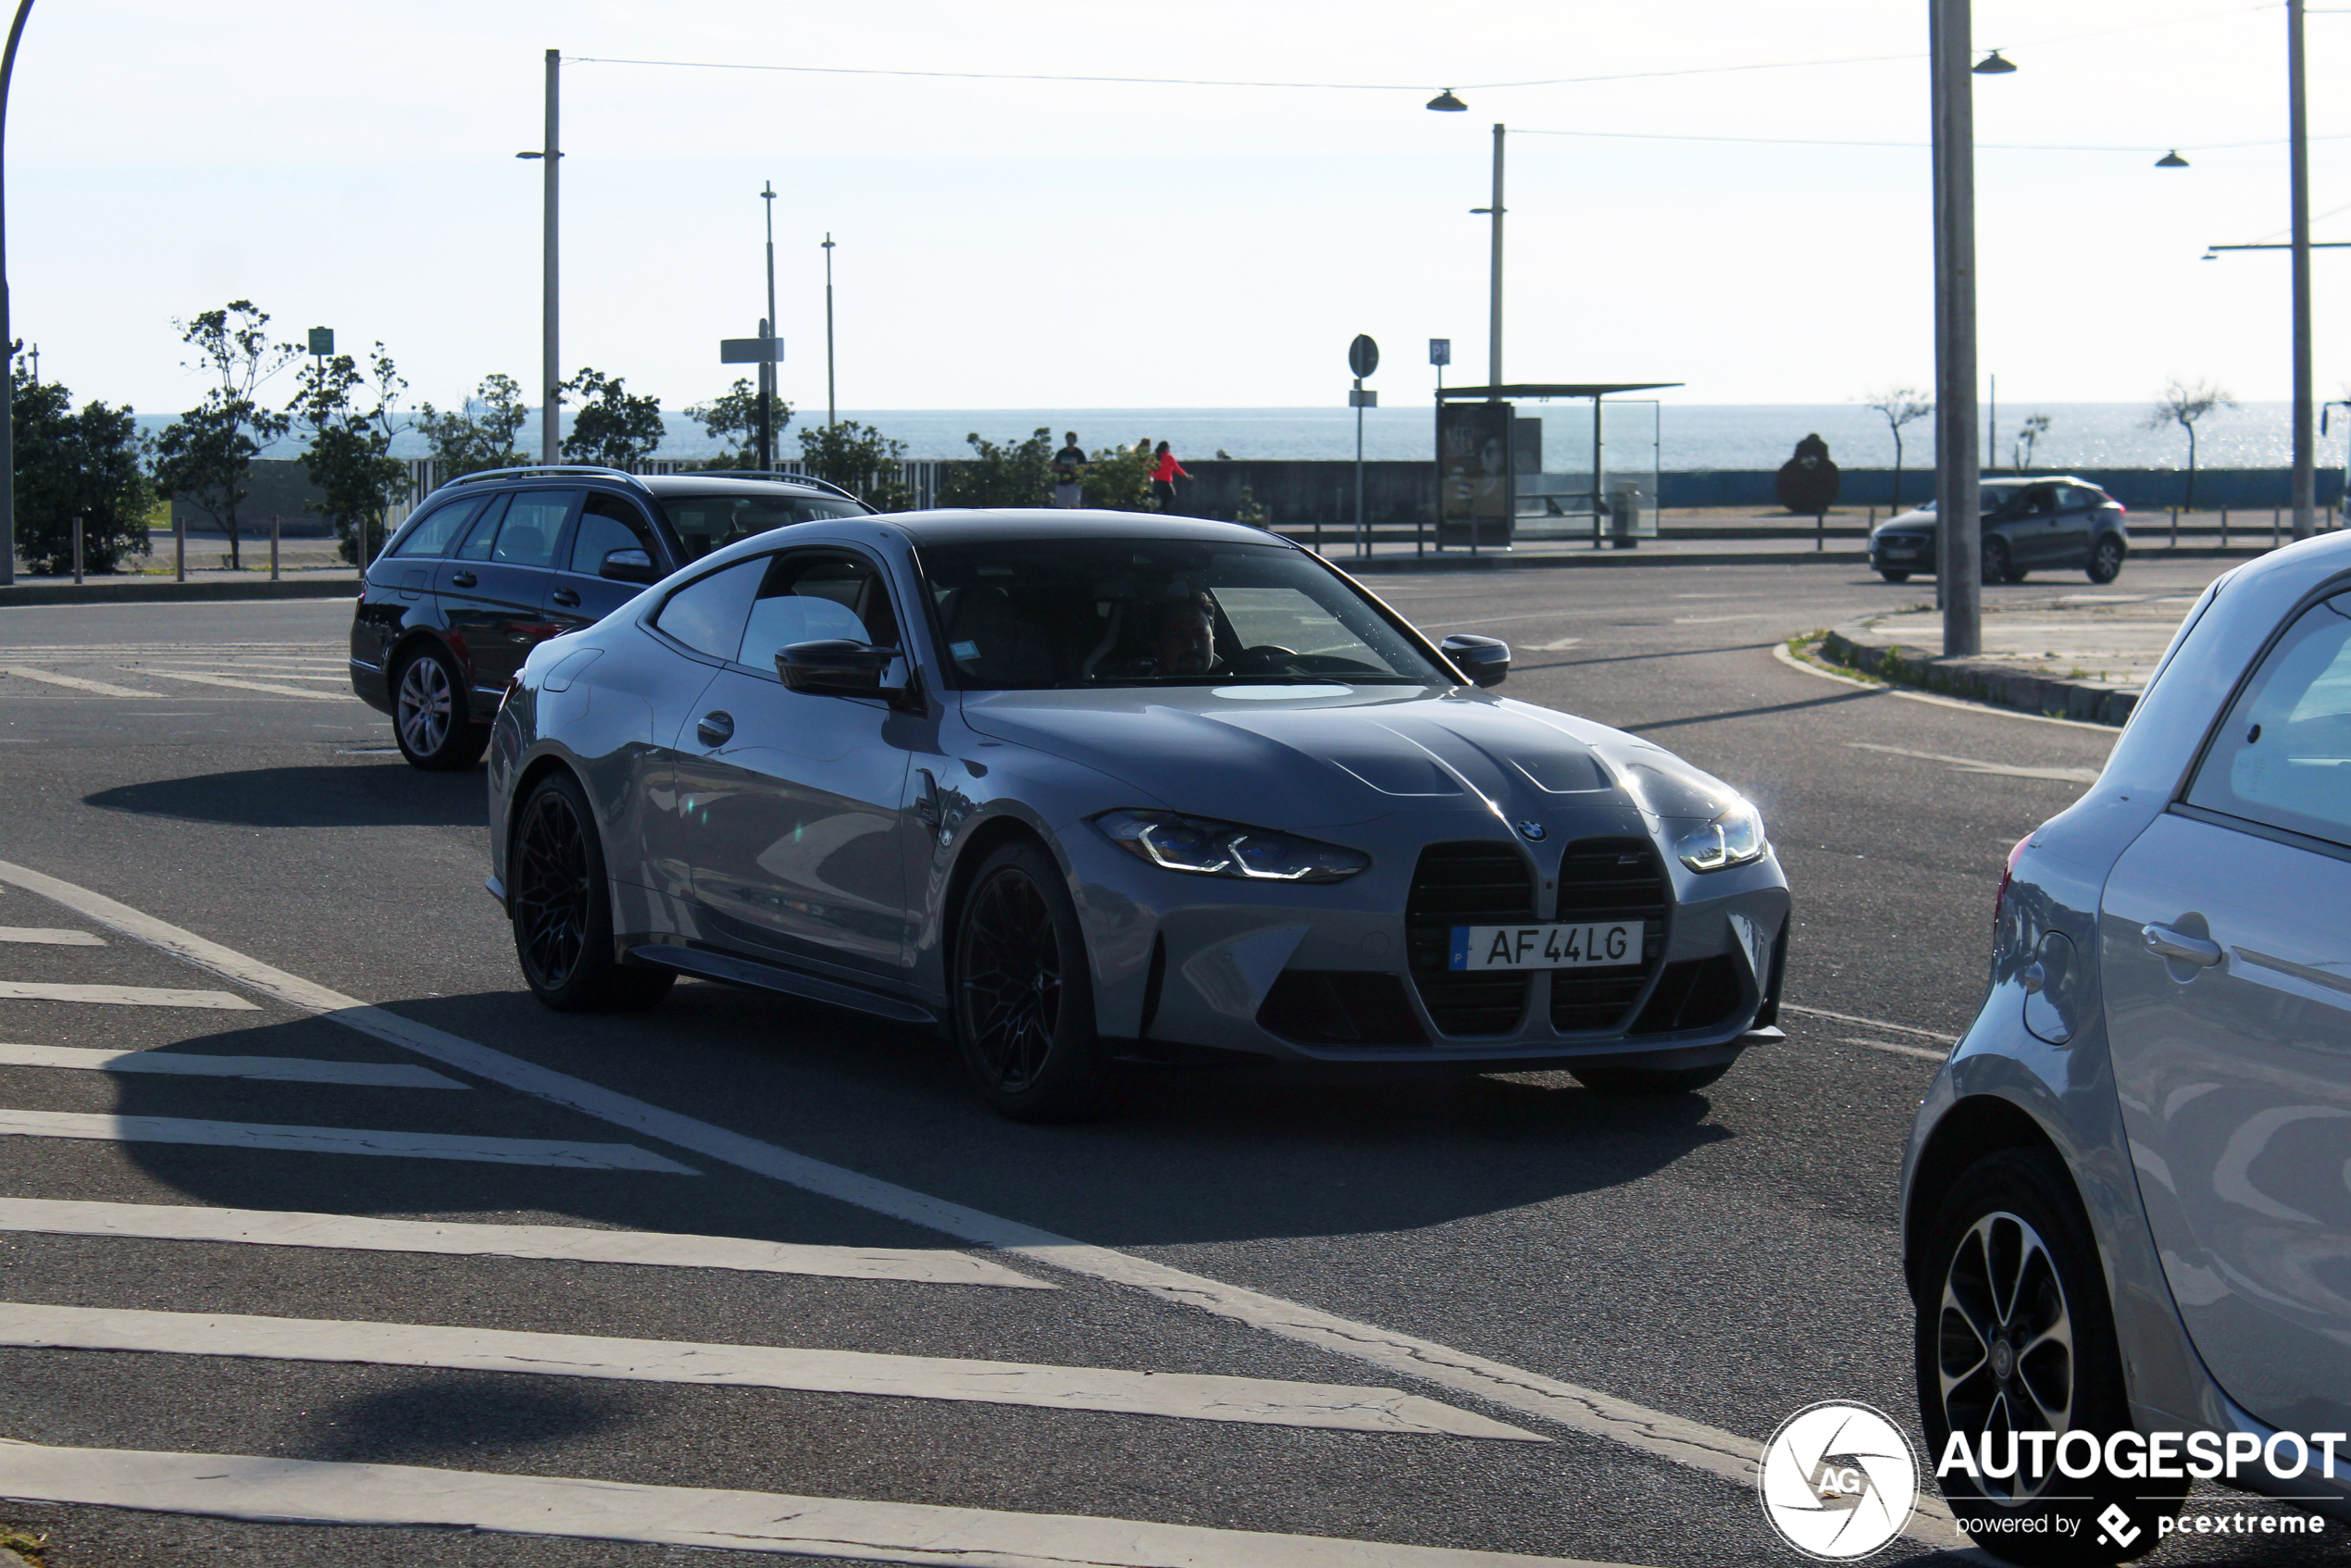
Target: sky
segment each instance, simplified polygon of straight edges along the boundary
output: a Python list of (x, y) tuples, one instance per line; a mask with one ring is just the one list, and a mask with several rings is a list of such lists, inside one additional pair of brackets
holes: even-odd
[[(236, 297), (255, 300), (289, 338), (327, 324), (346, 350), (382, 341), (420, 398), (449, 407), (492, 370), (540, 382), (541, 165), (545, 49), (563, 51), (562, 367), (603, 369), (677, 409), (726, 388), (715, 340), (752, 334), (764, 309), (761, 185), (773, 180), (782, 392), (803, 411), (825, 405), (824, 236), (834, 237), (839, 403), (847, 409), (1343, 406), (1350, 340), (1375, 337), (1385, 404), (1426, 400), (1425, 339), (1451, 338), (1456, 385), (1486, 378), (1490, 169), (1495, 122), (1507, 123), (1505, 379), (1683, 382), (1684, 403), (1835, 403), (1934, 377), (1925, 0), (1686, 0), (1671, 7), (1570, 0), (864, 0), (852, 6), (797, 0), (39, 0), (20, 46), (6, 131), (7, 270), (14, 330), (78, 396), (175, 411), (199, 397), (172, 322)], [(2287, 223), (2283, 7), (2203, 0), (1977, 0), (1974, 36), (2020, 68), (1975, 83), (1982, 362), (2009, 404), (2150, 400), (2169, 377), (2210, 379), (2248, 402), (2289, 395), (2287, 258), (2273, 251), (2201, 259), (2205, 244), (2276, 237)], [(2351, 69), (2351, 14), (2309, 17), (2313, 207), (2318, 239), (2351, 239), (2351, 111), (2328, 86)], [(2315, 253), (2320, 396), (2351, 384), (2351, 251)], [(1342, 84), (1246, 87), (852, 74), (879, 69)], [(610, 63), (621, 58), (827, 68), (708, 69)], [(1423, 103), (1450, 85), (1470, 111), (1434, 115)], [(2153, 168), (2175, 145), (2190, 168)]]

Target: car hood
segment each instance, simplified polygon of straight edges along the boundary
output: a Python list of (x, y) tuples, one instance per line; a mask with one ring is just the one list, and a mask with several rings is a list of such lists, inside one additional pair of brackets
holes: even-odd
[(1872, 534), (1894, 530), (1908, 533), (1933, 533), (1936, 528), (1937, 513), (1933, 509), (1914, 508), (1894, 516), (1877, 526)]
[(1653, 817), (1706, 820), (1739, 798), (1729, 787), (1649, 742), (1564, 714), (1478, 692), (1433, 689), (1248, 686), (997, 692), (968, 695), (962, 707), (966, 723), (983, 735), (1062, 757), (1118, 779), (1137, 793), (1133, 802), (1267, 827), (1304, 828), (1355, 823), (1410, 808), (1499, 812), (1511, 821), (1543, 815), (1561, 806), (1638, 807)]

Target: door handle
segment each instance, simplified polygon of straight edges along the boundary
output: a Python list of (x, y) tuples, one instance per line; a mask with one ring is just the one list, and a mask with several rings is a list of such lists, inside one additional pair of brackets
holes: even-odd
[(730, 715), (723, 711), (715, 711), (706, 715), (698, 722), (696, 731), (698, 737), (704, 745), (715, 748), (722, 745), (730, 739), (734, 731), (734, 722)]
[(555, 604), (566, 607), (575, 607), (580, 604), (580, 596), (577, 591), (567, 587), (558, 587), (553, 592), (551, 596)]
[(477, 585), (478, 579), (474, 573), (461, 570), (453, 574), (450, 580), (453, 586), (460, 588), (470, 588)]
[(2164, 958), (2187, 962), (2208, 967), (2218, 964), (2222, 961), (2223, 952), (2219, 944), (2204, 939), (2196, 938), (2160, 924), (2147, 924), (2141, 928), (2142, 939), (2148, 951)]

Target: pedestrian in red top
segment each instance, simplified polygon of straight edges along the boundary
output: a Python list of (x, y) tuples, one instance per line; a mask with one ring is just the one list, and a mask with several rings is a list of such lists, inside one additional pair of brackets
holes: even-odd
[(1163, 441), (1158, 443), (1151, 481), (1153, 499), (1157, 509), (1164, 513), (1175, 513), (1176, 497), (1175, 479), (1179, 477), (1189, 479), (1190, 476), (1173, 456), (1170, 442)]

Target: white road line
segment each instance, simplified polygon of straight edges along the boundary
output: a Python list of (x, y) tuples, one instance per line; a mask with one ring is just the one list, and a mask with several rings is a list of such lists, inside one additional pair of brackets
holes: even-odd
[(1586, 640), (1581, 637), (1566, 637), (1541, 643), (1529, 645), (1530, 651), (1558, 652), (1564, 651), (1583, 643)]
[(93, 933), (73, 929), (58, 928), (0, 927), (0, 943), (14, 943), (72, 946), (106, 946), (104, 940)]
[(1698, 616), (1675, 616), (1674, 625), (1701, 625), (1766, 618), (1775, 618), (1785, 612), (1748, 613)]
[(1856, 689), (1896, 696), (1904, 700), (1993, 716), (2102, 732), (2111, 738), (2121, 734), (2114, 727), (2036, 714), (1907, 689), (1876, 679), (1835, 671), (1796, 655), (1784, 644), (1774, 644), (1772, 655), (1783, 665), (1818, 678), (1837, 682)]
[(142, 672), (166, 676), (184, 675), (193, 677), (205, 675), (228, 677), (243, 676), (260, 676), (278, 680), (297, 680), (348, 683), (348, 673), (308, 673), (287, 669), (205, 670), (170, 669), (140, 664), (127, 666)]
[(1944, 1042), (1947, 1045), (1956, 1045), (1960, 1038), (1916, 1027), (1802, 1005), (1783, 1002), (1781, 1011), (1881, 1030), (1914, 1035)]
[(212, 686), (272, 694), (338, 702), (350, 698), (349, 692), (324, 692), (218, 676), (204, 675), (142, 666), (142, 673), (171, 679), (199, 683)]
[[(13, 863), (0, 861), (0, 880), (43, 896), (81, 915), (301, 1009), (473, 1074), (756, 1174), (975, 1243), (1010, 1251), (1080, 1275), (1128, 1286), (1169, 1302), (1188, 1305), (1406, 1376), (1470, 1395), (1751, 1487), (1755, 1485), (1762, 1443), (1541, 1375), (990, 1214), (801, 1154), (531, 1063), (329, 989), (93, 891)], [(1907, 1533), (1925, 1544), (1945, 1549), (1967, 1544), (1941, 1500), (1922, 1497)]]
[(703, 1268), (860, 1279), (1041, 1289), (1059, 1288), (987, 1259), (949, 1249), (907, 1249), (786, 1243), (734, 1238), (547, 1226), (395, 1220), (308, 1213), (0, 1197), (0, 1231), (11, 1231), (532, 1260), (604, 1263), (636, 1266)]
[(408, 1064), (364, 1063), (313, 1059), (201, 1054), (160, 1051), (112, 1050), (0, 1042), (0, 1065), (36, 1066), (123, 1073), (127, 1072), (362, 1086), (463, 1090), (469, 1087), (431, 1070)]
[(90, 1004), (178, 1007), (236, 1011), (258, 1011), (255, 1003), (231, 993), (219, 991), (92, 984), (0, 981), (0, 999), (56, 1001)]
[(380, 1526), (419, 1524), (492, 1533), (975, 1568), (1603, 1568), (1602, 1564), (1502, 1553), (1064, 1514), (1022, 1512), (403, 1466), (225, 1455), (52, 1447), (0, 1438), (0, 1495), (37, 1501), (283, 1523)]
[(716, 1387), (756, 1388), (1101, 1412), (1289, 1427), (1548, 1442), (1546, 1438), (1474, 1413), (1393, 1389), (1212, 1375), (1148, 1372), (746, 1344), (702, 1343), (422, 1325), (0, 1302), (0, 1345), (405, 1366)]
[(0, 675), (112, 697), (158, 698), (161, 694), (151, 691), (138, 690), (77, 677), (71, 677), (20, 665), (0, 665)]
[(127, 1142), (157, 1142), (290, 1151), (450, 1160), (591, 1170), (639, 1171), (697, 1176), (701, 1173), (631, 1144), (558, 1141), (399, 1131), (225, 1122), (158, 1116), (0, 1109), (0, 1135)]
[(1912, 1057), (1939, 1064), (1947, 1060), (1949, 1053), (1916, 1046), (1858, 1037), (1844, 1037), (1846, 1042), (1863, 1046), (1883, 1052)]
[(2100, 770), (2075, 766), (2029, 766), (1996, 763), (1891, 746), (1847, 740), (1846, 747), (1944, 764), (1967, 773), (2086, 784), (2096, 782)]

